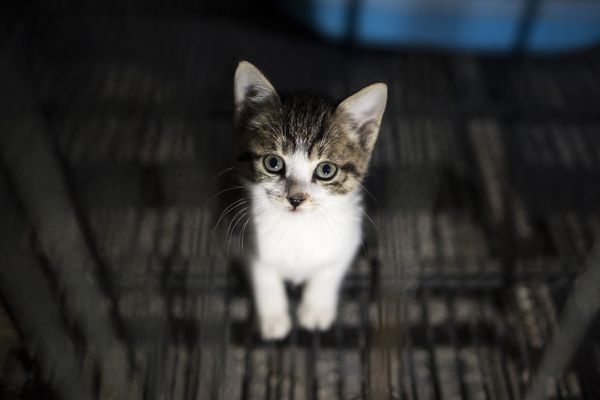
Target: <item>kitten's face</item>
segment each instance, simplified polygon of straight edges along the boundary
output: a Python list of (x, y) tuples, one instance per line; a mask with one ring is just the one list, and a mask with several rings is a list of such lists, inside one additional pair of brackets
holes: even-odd
[(243, 178), (266, 204), (286, 212), (301, 213), (310, 211), (331, 203), (356, 190), (367, 170), (370, 157), (378, 132), (387, 97), (386, 85), (374, 84), (339, 103), (330, 99), (311, 96), (279, 96), (265, 77), (251, 64), (243, 61), (238, 67), (235, 78), (236, 124), (236, 153)]

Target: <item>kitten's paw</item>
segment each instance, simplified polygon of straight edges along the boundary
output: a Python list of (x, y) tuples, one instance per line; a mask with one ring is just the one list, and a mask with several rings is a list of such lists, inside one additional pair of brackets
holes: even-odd
[(298, 319), (301, 326), (306, 329), (311, 330), (319, 330), (324, 331), (329, 329), (334, 321), (336, 316), (336, 308), (328, 305), (322, 305), (316, 306), (302, 303), (298, 310)]
[(291, 320), (287, 312), (280, 313), (264, 316), (260, 319), (260, 323), (261, 335), (264, 340), (275, 340), (282, 339), (287, 336), (291, 328)]

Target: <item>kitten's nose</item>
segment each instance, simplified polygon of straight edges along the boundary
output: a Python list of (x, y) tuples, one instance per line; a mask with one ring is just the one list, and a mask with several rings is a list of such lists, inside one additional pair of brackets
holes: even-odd
[(303, 195), (293, 195), (287, 197), (288, 202), (292, 205), (292, 207), (296, 208), (307, 198)]

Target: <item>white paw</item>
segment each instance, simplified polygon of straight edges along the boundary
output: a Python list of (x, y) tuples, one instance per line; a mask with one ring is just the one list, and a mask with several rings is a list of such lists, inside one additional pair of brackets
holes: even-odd
[(322, 305), (316, 306), (302, 303), (298, 310), (298, 319), (301, 326), (306, 329), (311, 330), (319, 330), (324, 331), (330, 328), (336, 316), (336, 308), (329, 305)]
[(273, 314), (266, 316), (260, 317), (260, 323), (261, 335), (264, 340), (275, 340), (282, 339), (287, 336), (291, 328), (291, 320), (287, 312), (283, 312), (281, 313)]

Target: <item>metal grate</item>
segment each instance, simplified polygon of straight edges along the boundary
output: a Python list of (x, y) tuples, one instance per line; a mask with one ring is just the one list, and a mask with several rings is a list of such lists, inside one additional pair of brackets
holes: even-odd
[[(352, 399), (356, 398), (439, 399), (523, 399), (555, 331), (574, 277), (584, 271), (600, 230), (597, 183), (600, 177), (600, 147), (595, 133), (600, 122), (600, 53), (597, 49), (562, 59), (499, 59), (481, 56), (349, 51), (289, 33), (284, 36), (222, 20), (143, 17), (133, 19), (89, 18), (82, 16), (23, 22), (24, 37), (16, 38), (19, 70), (38, 101), (52, 152), (56, 155), (92, 255), (104, 298), (114, 309), (111, 321), (118, 343), (124, 343), (132, 370), (128, 399)], [(239, 265), (240, 228), (227, 238), (233, 214), (226, 215), (215, 231), (220, 212), (238, 196), (225, 169), (229, 166), (231, 78), (238, 57), (249, 58), (269, 73), (277, 86), (296, 88), (311, 85), (342, 96), (369, 82), (382, 79), (390, 85), (390, 101), (367, 185), (375, 200), (367, 195), (372, 223), (367, 221), (364, 248), (343, 288), (339, 319), (332, 331), (316, 335), (296, 329), (283, 343), (264, 343), (257, 338), (249, 292)], [(581, 344), (573, 362), (546, 387), (547, 399), (598, 399), (600, 350), (597, 321)], [(108, 396), (114, 389), (110, 374), (94, 363), (86, 338), (59, 299), (57, 286), (46, 285), (61, 330), (69, 341), (74, 360), (82, 360), (82, 390)], [(26, 205), (10, 162), (5, 160), (8, 182), (0, 182), (11, 198), (2, 212)], [(39, 247), (27, 246), (32, 270), (52, 276), (59, 270)], [(9, 291), (2, 290), (2, 297), (23, 332), (29, 325)], [(34, 227), (26, 242), (40, 244), (37, 219), (25, 211), (18, 225)], [(68, 397), (48, 370), (45, 375), (56, 392)], [(289, 296), (297, 301), (300, 289), (289, 287)]]

